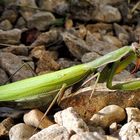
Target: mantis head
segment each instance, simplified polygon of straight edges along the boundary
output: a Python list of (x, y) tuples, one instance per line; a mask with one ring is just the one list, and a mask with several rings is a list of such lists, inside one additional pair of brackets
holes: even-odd
[(139, 59), (140, 57), (140, 44), (139, 44), (135, 42), (134, 43), (133, 42), (131, 46), (134, 52)]
[(135, 73), (136, 72), (140, 69), (140, 44), (139, 44), (135, 42), (134, 44), (133, 42), (131, 46), (133, 50), (137, 57), (136, 62), (136, 64), (134, 70), (132, 70), (131, 74)]

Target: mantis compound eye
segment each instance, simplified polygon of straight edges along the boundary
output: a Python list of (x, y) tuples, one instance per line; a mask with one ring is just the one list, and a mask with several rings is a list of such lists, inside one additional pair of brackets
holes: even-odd
[(133, 42), (131, 46), (133, 50), (134, 51), (138, 58), (140, 58), (140, 44), (139, 44), (135, 42), (134, 43)]
[(132, 74), (139, 70), (140, 68), (140, 44), (139, 44), (135, 42), (134, 44), (133, 42), (131, 46), (133, 50), (137, 57), (136, 62), (135, 68), (132, 70), (131, 74)]

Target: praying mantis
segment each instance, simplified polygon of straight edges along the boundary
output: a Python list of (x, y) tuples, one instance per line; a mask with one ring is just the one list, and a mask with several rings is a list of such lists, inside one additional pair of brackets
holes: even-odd
[[(87, 63), (74, 66), (61, 70), (45, 74), (30, 78), (19, 81), (1, 86), (0, 87), (0, 106), (4, 106), (22, 108), (33, 108), (37, 107), (44, 106), (49, 102), (53, 100), (57, 93), (61, 88), (64, 83), (66, 86), (66, 88), (71, 86), (77, 83), (88, 76), (90, 74), (94, 72), (99, 68), (102, 66), (105, 66), (111, 63), (112, 63), (112, 67), (109, 68), (107, 74), (108, 72), (108, 77), (102, 79), (104, 80), (101, 81), (106, 81), (107, 85), (107, 87), (111, 89), (126, 90), (135, 90), (140, 88), (140, 81), (136, 80), (128, 82), (115, 85), (112, 85), (112, 82), (113, 76), (121, 71), (129, 64), (134, 60), (135, 60), (139, 57), (140, 53), (140, 49), (139, 44), (134, 43), (130, 46), (126, 46), (114, 51), (107, 54), (98, 58), (97, 59)], [(104, 68), (103, 71), (101, 72), (104, 72)], [(124, 58), (123, 60), (121, 59)]]

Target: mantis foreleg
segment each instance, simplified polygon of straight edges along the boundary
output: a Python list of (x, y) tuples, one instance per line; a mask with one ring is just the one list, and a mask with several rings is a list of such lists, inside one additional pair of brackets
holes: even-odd
[(127, 59), (121, 62), (118, 61), (114, 63), (111, 69), (110, 74), (108, 77), (107, 82), (107, 87), (110, 89), (125, 90), (133, 90), (140, 89), (140, 80), (136, 79), (138, 80), (128, 81), (130, 82), (121, 83), (114, 85), (112, 85), (112, 80), (115, 74), (119, 72), (123, 69), (133, 60), (134, 60), (134, 59), (133, 55), (130, 55)]

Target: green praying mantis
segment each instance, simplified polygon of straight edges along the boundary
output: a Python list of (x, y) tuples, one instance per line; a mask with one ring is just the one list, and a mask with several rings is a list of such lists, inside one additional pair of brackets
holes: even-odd
[[(134, 43), (130, 46), (126, 46), (114, 51), (107, 54), (98, 58), (97, 59), (87, 63), (74, 66), (61, 70), (49, 73), (34, 77), (26, 79), (12, 83), (1, 86), (0, 87), (0, 106), (4, 106), (22, 108), (33, 108), (37, 107), (44, 106), (53, 100), (53, 99), (57, 94), (57, 93), (65, 82), (67, 88), (77, 83), (86, 77), (90, 74), (94, 72), (96, 72), (96, 70), (102, 66), (106, 66), (111, 63), (112, 63), (112, 67), (108, 67), (107, 74), (108, 72), (108, 77), (103, 77), (101, 73), (102, 81), (106, 81), (107, 85), (107, 87), (111, 89), (124, 90), (135, 90), (140, 88), (140, 81), (136, 80), (128, 82), (115, 85), (112, 85), (112, 82), (113, 76), (121, 71), (129, 64), (134, 60), (136, 60), (140, 55), (140, 49), (139, 44)], [(103, 69), (102, 73), (104, 73), (105, 69)]]

